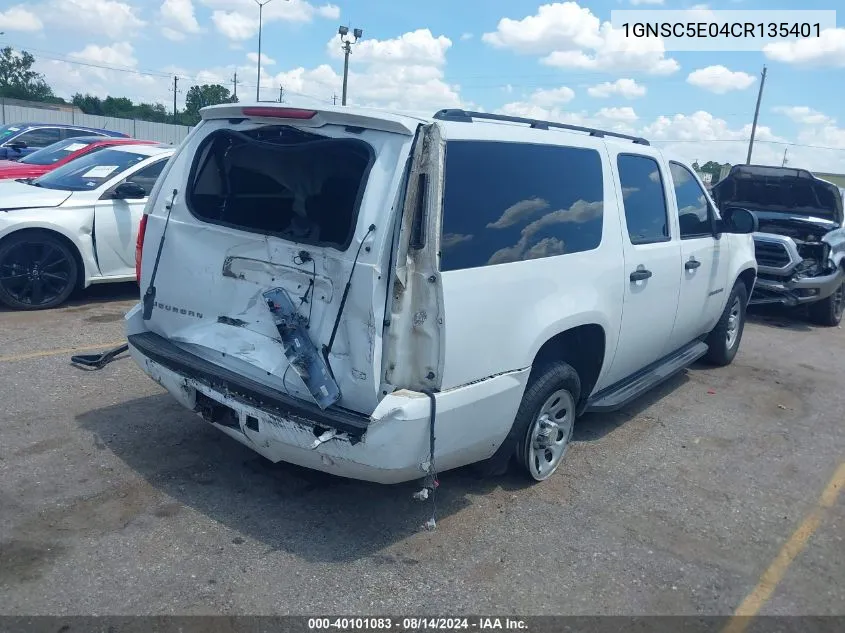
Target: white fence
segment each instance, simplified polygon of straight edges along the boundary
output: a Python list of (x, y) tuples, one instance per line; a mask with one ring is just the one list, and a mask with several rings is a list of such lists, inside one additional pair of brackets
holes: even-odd
[(72, 111), (44, 108), (25, 107), (16, 105), (0, 104), (1, 118), (2, 124), (35, 122), (40, 123), (55, 123), (70, 124), (104, 129), (125, 133), (133, 138), (147, 140), (158, 141), (163, 143), (178, 144), (186, 137), (191, 128), (187, 126), (128, 119), (82, 114), (77, 111)]

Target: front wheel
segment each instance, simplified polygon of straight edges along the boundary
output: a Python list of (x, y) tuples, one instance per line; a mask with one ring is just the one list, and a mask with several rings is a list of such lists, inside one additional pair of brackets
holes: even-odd
[(48, 233), (26, 233), (12, 235), (0, 242), (0, 302), (13, 309), (20, 310), (35, 310), (52, 308), (64, 303), (76, 287), (79, 271), (76, 259), (71, 251), (64, 242)]
[(809, 305), (809, 315), (812, 322), (819, 325), (831, 327), (840, 325), (843, 314), (843, 308), (845, 308), (845, 283), (842, 283), (833, 294), (823, 300)]
[(567, 452), (574, 428), (576, 404), (580, 395), (580, 381), (577, 372), (568, 364), (558, 361), (544, 367), (526, 389), (513, 426), (518, 430), (520, 439), (517, 445), (516, 455), (520, 464), (531, 479), (538, 482), (549, 478), (557, 469)]
[(718, 323), (705, 340), (709, 348), (705, 359), (716, 366), (726, 366), (732, 362), (738, 350), (744, 329), (748, 296), (744, 283), (738, 281), (734, 286), (728, 298), (726, 306)]

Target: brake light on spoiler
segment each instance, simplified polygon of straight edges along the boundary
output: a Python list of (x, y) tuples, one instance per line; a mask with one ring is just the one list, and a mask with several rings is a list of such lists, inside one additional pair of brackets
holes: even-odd
[(280, 107), (254, 106), (247, 106), (242, 109), (243, 114), (247, 116), (277, 118), (294, 119), (304, 120), (313, 118), (317, 113), (317, 111), (304, 109)]

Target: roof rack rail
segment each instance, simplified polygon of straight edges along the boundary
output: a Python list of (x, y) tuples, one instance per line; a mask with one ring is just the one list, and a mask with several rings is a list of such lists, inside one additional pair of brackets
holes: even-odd
[(437, 120), (472, 123), (474, 119), (481, 119), (528, 124), (531, 128), (542, 129), (557, 128), (576, 131), (585, 132), (594, 137), (612, 137), (630, 140), (634, 143), (649, 146), (649, 141), (644, 138), (608, 131), (562, 123), (514, 116), (463, 110), (464, 109), (443, 109), (435, 113), (433, 118)]

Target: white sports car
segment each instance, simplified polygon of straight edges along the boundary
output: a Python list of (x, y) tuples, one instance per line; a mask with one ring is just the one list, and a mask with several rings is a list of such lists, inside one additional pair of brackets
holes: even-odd
[(126, 145), (106, 148), (83, 156), (34, 180), (0, 182), (0, 302), (14, 309), (33, 310), (55, 307), (64, 302), (76, 288), (83, 288), (95, 283), (123, 282), (135, 279), (135, 246), (140, 219), (152, 187), (174, 150), (172, 146), (142, 145)]

